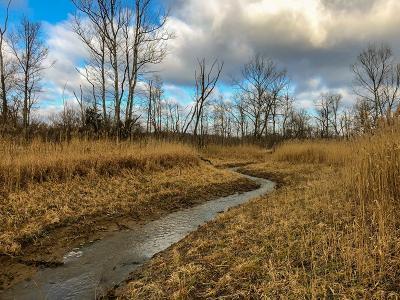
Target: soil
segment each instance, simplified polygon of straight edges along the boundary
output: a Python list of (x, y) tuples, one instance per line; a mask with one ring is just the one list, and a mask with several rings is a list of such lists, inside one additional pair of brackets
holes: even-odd
[(53, 228), (49, 228), (41, 236), (34, 240), (24, 241), (22, 252), (17, 256), (0, 256), (0, 290), (4, 290), (24, 280), (29, 280), (36, 272), (42, 268), (47, 268), (56, 267), (62, 265), (63, 256), (74, 248), (99, 240), (117, 231), (129, 229), (132, 225), (143, 224), (159, 218), (172, 212), (187, 208), (220, 197), (226, 196), (238, 192), (245, 192), (255, 189), (259, 186), (250, 180), (244, 178), (224, 185), (211, 187), (206, 191), (200, 191), (194, 195), (189, 195), (179, 199), (172, 199), (171, 205), (157, 209), (152, 209), (146, 215), (102, 216), (84, 218), (77, 222), (61, 224)]

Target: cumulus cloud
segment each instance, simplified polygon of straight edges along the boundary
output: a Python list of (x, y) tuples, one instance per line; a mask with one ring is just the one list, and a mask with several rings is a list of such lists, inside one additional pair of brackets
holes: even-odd
[(52, 64), (51, 68), (46, 69), (45, 74), (46, 84), (53, 89), (51, 90), (63, 88), (67, 84), (68, 86), (77, 87), (82, 82), (82, 78), (76, 70), (82, 63), (82, 61), (88, 56), (84, 46), (75, 34), (71, 29), (68, 21), (66, 21), (61, 23), (54, 25), (45, 22), (43, 28), (46, 34), (47, 40), (47, 45), (49, 49), (49, 56), (47, 60), (48, 65)]
[[(161, 68), (165, 81), (185, 85), (192, 84), (196, 57), (217, 58), (226, 61), (223, 80), (228, 84), (231, 77), (238, 76), (241, 67), (254, 53), (260, 53), (270, 57), (288, 69), (298, 95), (314, 97), (327, 89), (343, 90), (349, 98), (352, 78), (350, 67), (359, 52), (370, 42), (389, 42), (396, 50), (400, 45), (397, 41), (400, 20), (396, 15), (400, 8), (399, 0), (283, 0), (279, 1), (269, 0), (184, 0), (170, 0), (169, 3), (173, 11), (168, 27), (176, 33), (176, 39), (170, 42), (170, 54)], [(317, 78), (321, 83), (317, 86), (310, 86), (308, 81)]]
[[(288, 70), (301, 106), (309, 107), (321, 93), (329, 91), (342, 92), (346, 103), (350, 103), (354, 97), (351, 92), (352, 74), (349, 67), (355, 60), (358, 53), (370, 42), (389, 42), (396, 51), (400, 46), (398, 37), (400, 2), (396, 0), (209, 0), (166, 0), (167, 6), (171, 6), (171, 15), (168, 24), (169, 28), (177, 37), (169, 42), (169, 54), (163, 63), (156, 67), (166, 84), (167, 93), (171, 99), (188, 104), (193, 98), (189, 90), (193, 85), (197, 58), (219, 59), (225, 62), (222, 84), (228, 86), (236, 78), (240, 76), (240, 69), (253, 54), (258, 53), (268, 56)], [(78, 86), (81, 79), (75, 69), (83, 60), (87, 54), (83, 46), (71, 30), (67, 21), (55, 25), (49, 24), (44, 25), (50, 50), (49, 61), (56, 61), (54, 67), (46, 71), (46, 78), (48, 90), (46, 99), (56, 98), (66, 83), (72, 86)]]

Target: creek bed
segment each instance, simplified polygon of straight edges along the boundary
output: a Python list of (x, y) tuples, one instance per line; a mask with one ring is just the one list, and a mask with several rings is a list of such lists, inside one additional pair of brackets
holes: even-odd
[(31, 280), (20, 283), (0, 294), (0, 299), (94, 299), (102, 295), (108, 290), (128, 278), (130, 273), (138, 268), (156, 254), (164, 250), (179, 241), (205, 223), (214, 219), (218, 214), (255, 198), (266, 194), (274, 190), (275, 183), (264, 179), (243, 175), (259, 184), (259, 188), (252, 191), (233, 195), (206, 202), (200, 205), (173, 213), (154, 221), (122, 231), (115, 232), (103, 239), (76, 249), (65, 255), (62, 266), (54, 268), (43, 269), (36, 273)]

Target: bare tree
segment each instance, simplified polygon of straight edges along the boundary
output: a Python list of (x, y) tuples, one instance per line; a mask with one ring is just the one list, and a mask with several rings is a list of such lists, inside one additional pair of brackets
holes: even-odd
[(221, 63), (216, 60), (210, 65), (212, 66), (207, 66), (206, 59), (201, 59), (203, 60), (198, 60), (198, 70), (195, 71), (196, 89), (196, 96), (194, 105), (191, 110), (189, 114), (188, 122), (185, 126), (184, 133), (186, 133), (194, 121), (194, 127), (193, 132), (194, 136), (197, 136), (199, 128), (201, 122), (203, 117), (204, 109), (210, 96), (214, 90), (219, 79), (223, 68), (223, 62)]
[(258, 139), (267, 134), (268, 124), (272, 115), (273, 133), (276, 129), (276, 120), (278, 113), (279, 98), (282, 96), (281, 93), (288, 84), (288, 82), (285, 70), (280, 70), (272, 60), (260, 55), (255, 55), (244, 67), (242, 71), (242, 79), (235, 83), (240, 94), (239, 98), (242, 103), (242, 107), (253, 126), (253, 136)]
[(95, 109), (97, 112), (97, 98), (100, 97), (103, 120), (107, 121), (108, 117), (107, 108), (107, 100), (106, 96), (107, 86), (107, 57), (108, 55), (104, 33), (104, 27), (101, 31), (98, 26), (106, 26), (105, 22), (98, 21), (97, 26), (92, 23), (94, 22), (88, 22), (80, 15), (76, 13), (72, 26), (74, 31), (87, 48), (89, 53), (89, 60), (85, 62), (84, 72), (78, 69), (78, 71), (86, 80), (92, 88), (92, 93)]
[(133, 114), (134, 100), (135, 92), (139, 76), (144, 72), (147, 66), (161, 63), (166, 54), (166, 41), (173, 37), (173, 34), (165, 30), (165, 26), (168, 18), (168, 14), (161, 10), (155, 13), (152, 10), (152, 0), (134, 0), (134, 9), (126, 11), (126, 21), (123, 30), (125, 41), (125, 52), (127, 68), (128, 84), (128, 93), (126, 109), (126, 122), (130, 122)]
[(114, 110), (114, 120), (118, 138), (120, 134), (121, 118), (121, 105), (125, 90), (125, 84), (127, 73), (127, 67), (124, 61), (121, 57), (121, 52), (123, 52), (123, 44), (122, 33), (127, 21), (124, 13), (126, 9), (123, 5), (122, 0), (72, 0), (78, 10), (82, 14), (85, 16), (104, 42), (107, 49), (108, 59), (110, 66), (110, 78), (112, 83)]
[(339, 137), (342, 132), (342, 129), (340, 125), (340, 118), (341, 120), (340, 114), (342, 98), (342, 94), (329, 94), (328, 96), (329, 100), (328, 101), (331, 107), (331, 114), (329, 118), (329, 121), (333, 129), (335, 135)]
[(161, 80), (157, 75), (147, 81), (146, 86), (146, 96), (147, 100), (146, 107), (146, 112), (147, 116), (146, 121), (146, 129), (147, 133), (153, 132), (158, 133), (162, 131), (162, 127), (163, 111), (164, 110), (163, 103), (163, 93), (164, 93)]
[(85, 105), (84, 96), (83, 92), (82, 85), (80, 85), (79, 90), (79, 94), (76, 93), (76, 91), (73, 92), (75, 99), (77, 102), (79, 106), (80, 110), (80, 116), (82, 127), (85, 125)]
[(395, 110), (399, 100), (400, 74), (400, 66), (394, 62), (392, 51), (389, 46), (383, 44), (379, 46), (375, 45), (370, 45), (358, 56), (357, 61), (352, 67), (355, 75), (355, 92), (358, 96), (366, 101), (372, 109), (373, 119), (373, 126), (376, 127), (379, 118), (385, 118), (390, 115)]
[(363, 134), (371, 132), (373, 128), (374, 121), (373, 114), (373, 107), (371, 107), (371, 103), (365, 99), (361, 98), (357, 102), (354, 108), (355, 108), (355, 114), (354, 119), (355, 131), (359, 134)]
[(272, 127), (273, 131), (272, 132), (274, 136), (276, 133), (277, 119), (279, 115), (279, 109), (282, 105), (284, 101), (285, 95), (282, 93), (289, 88), (289, 80), (287, 76), (287, 70), (276, 70), (274, 76), (270, 93), (271, 97), (272, 106), (271, 111)]
[[(128, 130), (134, 125), (134, 99), (139, 77), (149, 70), (149, 65), (159, 64), (166, 56), (166, 43), (173, 35), (164, 29), (169, 15), (162, 10), (156, 12), (152, 0), (136, 0), (129, 2), (121, 0), (72, 0), (79, 12), (75, 18), (74, 27), (75, 31), (87, 47), (94, 58), (90, 67), (94, 65), (101, 75), (101, 95), (103, 106), (103, 117), (106, 118), (106, 90), (105, 85), (108, 80), (112, 81), (112, 91), (114, 107), (114, 122), (118, 133), (122, 125)], [(84, 76), (92, 87), (96, 79), (96, 75)], [(125, 115), (125, 121), (123, 125), (123, 115)]]
[(290, 119), (294, 112), (294, 99), (290, 97), (288, 93), (284, 96), (282, 104), (282, 131), (283, 137), (287, 137), (288, 129), (288, 124), (290, 121)]
[(9, 11), (12, 0), (9, 0), (6, 7), (6, 11), (4, 21), (4, 23), (0, 25), (0, 84), (2, 104), (2, 110), (3, 124), (7, 125), (8, 111), (7, 86), (6, 81), (9, 74), (6, 69), (5, 52), (5, 42), (6, 34), (8, 29)]
[(316, 115), (315, 117), (318, 123), (319, 130), (321, 138), (325, 138), (329, 137), (330, 133), (330, 121), (331, 109), (330, 100), (327, 94), (322, 94), (320, 98), (315, 105), (316, 109)]
[(214, 134), (218, 135), (224, 138), (230, 137), (232, 134), (232, 121), (233, 115), (232, 110), (232, 106), (230, 102), (226, 101), (222, 95), (213, 103), (213, 120)]
[(41, 27), (40, 23), (32, 22), (25, 18), (23, 18), (17, 30), (12, 34), (11, 41), (11, 48), (17, 60), (20, 76), (19, 88), (23, 96), (23, 107), (22, 111), (23, 121), (23, 127), (26, 134), (29, 126), (31, 109), (34, 104), (37, 100), (37, 95), (41, 90), (40, 84), (42, 77), (42, 71), (50, 66), (43, 65), (48, 55), (48, 50), (41, 36)]

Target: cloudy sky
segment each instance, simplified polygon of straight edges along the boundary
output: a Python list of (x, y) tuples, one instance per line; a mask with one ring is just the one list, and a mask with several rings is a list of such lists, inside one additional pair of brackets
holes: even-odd
[[(171, 15), (168, 25), (171, 30), (175, 32), (176, 38), (169, 42), (169, 54), (163, 64), (158, 67), (166, 86), (168, 96), (184, 103), (190, 103), (196, 58), (205, 57), (211, 59), (217, 58), (225, 62), (224, 74), (219, 90), (229, 96), (232, 78), (239, 76), (241, 67), (252, 56), (257, 53), (268, 56), (287, 69), (292, 82), (298, 105), (309, 108), (322, 92), (332, 91), (342, 93), (346, 102), (350, 104), (356, 98), (352, 93), (352, 75), (350, 66), (355, 60), (358, 53), (370, 43), (377, 42), (385, 42), (391, 45), (396, 54), (400, 48), (400, 1), (396, 0), (154, 0), (156, 5), (160, 4), (170, 7)], [(69, 0), (14, 0), (14, 14), (24, 14), (37, 21), (42, 21), (52, 60), (56, 61), (55, 66), (46, 72), (46, 91), (42, 98), (41, 110), (42, 115), (57, 110), (60, 106), (61, 93), (66, 82), (73, 84), (80, 80), (74, 68), (81, 62), (86, 52), (70, 29), (68, 20), (75, 9)]]

